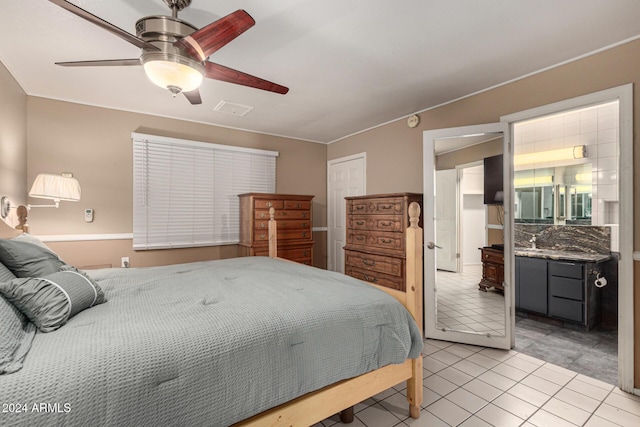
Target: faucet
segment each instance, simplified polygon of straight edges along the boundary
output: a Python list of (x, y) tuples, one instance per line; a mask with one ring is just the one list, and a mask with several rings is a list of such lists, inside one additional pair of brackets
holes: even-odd
[(536, 236), (535, 233), (529, 241), (532, 245), (531, 249), (536, 249)]

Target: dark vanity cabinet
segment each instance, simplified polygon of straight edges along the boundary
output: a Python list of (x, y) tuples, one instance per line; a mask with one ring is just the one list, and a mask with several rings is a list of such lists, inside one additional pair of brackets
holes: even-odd
[(516, 308), (521, 310), (583, 325), (590, 329), (600, 323), (601, 318), (600, 309), (600, 289), (595, 287), (594, 283), (597, 273), (601, 271), (601, 263), (555, 260), (530, 257), (516, 256)]
[(547, 315), (547, 301), (548, 297), (547, 288), (547, 260), (543, 259), (523, 257), (516, 257), (516, 308), (519, 308), (540, 314)]

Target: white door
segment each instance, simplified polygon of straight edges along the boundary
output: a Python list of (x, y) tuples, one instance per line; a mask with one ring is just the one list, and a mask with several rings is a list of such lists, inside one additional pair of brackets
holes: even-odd
[(344, 273), (344, 247), (346, 243), (346, 202), (344, 198), (350, 196), (359, 196), (365, 194), (366, 172), (366, 153), (361, 153), (356, 155), (328, 161), (327, 172), (327, 187), (328, 195), (327, 199), (328, 245), (328, 270)]
[[(435, 196), (436, 192), (435, 152), (436, 144), (463, 146), (475, 143), (486, 134), (488, 139), (502, 138), (505, 154), (509, 145), (509, 129), (506, 123), (491, 124), (426, 131), (423, 136), (423, 162), (424, 246), (425, 336), (429, 338), (497, 348), (509, 349), (513, 341), (512, 336), (515, 325), (515, 317), (510, 314), (514, 299), (510, 276), (505, 275), (503, 295), (499, 291), (482, 292), (477, 285), (481, 278), (481, 274), (468, 280), (464, 273), (437, 272), (436, 267), (436, 244), (441, 243), (436, 238), (435, 222), (436, 204)], [(505, 190), (504, 206), (505, 224), (505, 241), (509, 241), (511, 230), (510, 211), (511, 195)], [(505, 255), (505, 272), (511, 271), (511, 258)], [(509, 174), (504, 174), (504, 188), (509, 188)], [(491, 313), (483, 311), (490, 306)], [(511, 159), (506, 154), (504, 159)]]
[(435, 213), (434, 218), (435, 222), (436, 264), (436, 269), (455, 272), (459, 271), (458, 260), (458, 235), (457, 231), (458, 227), (458, 173), (456, 169), (436, 171), (436, 180)]

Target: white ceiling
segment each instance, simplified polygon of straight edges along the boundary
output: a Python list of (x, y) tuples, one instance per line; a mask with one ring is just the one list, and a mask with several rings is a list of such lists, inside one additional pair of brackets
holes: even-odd
[[(291, 88), (285, 96), (207, 79), (201, 88), (203, 105), (192, 106), (182, 96), (176, 97), (149, 82), (141, 67), (64, 68), (53, 64), (57, 61), (138, 58), (140, 49), (45, 0), (3, 1), (0, 17), (0, 59), (29, 95), (157, 115), (326, 143), (491, 87), (640, 36), (640, 0), (253, 0), (196, 0), (178, 16), (200, 28), (242, 7), (256, 20), (256, 25), (211, 56), (211, 60)], [(171, 15), (163, 0), (71, 0), (74, 4), (135, 35), (134, 24), (140, 17), (151, 15)], [(222, 100), (251, 106), (255, 109), (242, 118), (212, 110)]]

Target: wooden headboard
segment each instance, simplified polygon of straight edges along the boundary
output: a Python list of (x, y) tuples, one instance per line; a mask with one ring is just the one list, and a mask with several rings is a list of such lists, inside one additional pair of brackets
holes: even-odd
[(17, 230), (5, 223), (4, 221), (0, 220), (0, 238), (9, 239), (17, 236), (21, 234), (22, 232), (21, 230)]

